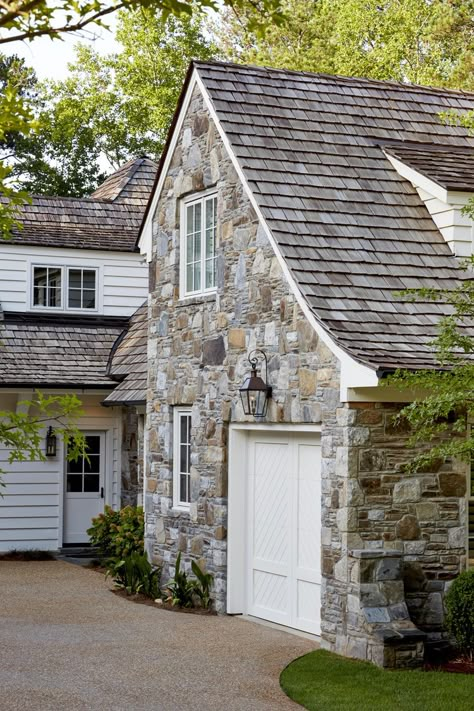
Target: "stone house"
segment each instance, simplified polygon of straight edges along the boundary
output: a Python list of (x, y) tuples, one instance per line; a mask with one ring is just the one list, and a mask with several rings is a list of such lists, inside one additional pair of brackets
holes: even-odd
[[(244, 613), (319, 635), (325, 648), (387, 666), (418, 664), (424, 644), (441, 636), (445, 585), (467, 565), (467, 471), (455, 462), (409, 477), (399, 467), (414, 454), (406, 448), (407, 432), (393, 424), (393, 416), (411, 395), (383, 386), (384, 376), (398, 367), (435, 367), (430, 343), (443, 308), (437, 303), (407, 303), (393, 295), (403, 288), (456, 284), (457, 256), (471, 253), (472, 223), (461, 211), (473, 192), (474, 139), (463, 129), (442, 124), (438, 113), (448, 109), (473, 110), (473, 95), (391, 83), (197, 61), (189, 70), (141, 230), (139, 246), (150, 262), (147, 405), (145, 426), (146, 542), (150, 558), (164, 566), (165, 579), (180, 550), (187, 565), (194, 558), (214, 574), (216, 609), (232, 614)], [(239, 392), (251, 369), (248, 358), (258, 348), (268, 363), (257, 363), (257, 374), (273, 389), (264, 418), (245, 414)]]
[[(82, 404), (83, 413), (78, 424), (85, 433), (89, 447), (89, 461), (66, 462), (63, 444), (58, 440), (44, 461), (8, 463), (8, 451), (0, 449), (0, 468), (6, 471), (0, 504), (0, 551), (34, 548), (53, 551), (86, 543), (90, 520), (108, 504), (115, 508), (142, 498), (139, 468), (141, 433), (146, 390), (140, 380), (140, 366), (135, 366), (135, 349), (146, 339), (146, 309), (142, 308), (148, 294), (148, 268), (135, 243), (156, 172), (157, 165), (145, 157), (129, 162), (109, 177), (90, 198), (35, 197), (21, 212), (22, 229), (15, 232), (11, 240), (0, 242), (0, 411), (24, 410), (24, 401), (31, 401), (36, 389), (46, 394), (76, 393)], [(50, 426), (55, 427), (55, 421), (44, 422), (44, 440)]]

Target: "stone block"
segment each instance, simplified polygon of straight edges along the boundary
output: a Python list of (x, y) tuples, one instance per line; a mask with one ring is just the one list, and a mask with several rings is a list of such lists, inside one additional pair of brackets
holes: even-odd
[(387, 607), (367, 607), (362, 610), (365, 619), (368, 624), (372, 624), (388, 622), (390, 621), (389, 613)]
[(450, 548), (458, 548), (465, 549), (467, 544), (467, 531), (465, 527), (457, 527), (448, 529), (448, 540)]
[(358, 637), (350, 637), (347, 641), (346, 649), (346, 653), (349, 657), (362, 660), (367, 660), (367, 648), (368, 642), (366, 638)]
[(436, 522), (438, 520), (439, 512), (437, 503), (426, 502), (415, 505), (416, 515), (418, 520), (423, 522), (430, 521)]
[(384, 593), (387, 599), (389, 604), (395, 604), (400, 603), (404, 601), (405, 594), (404, 589), (404, 584), (402, 580), (394, 580), (390, 581), (383, 582), (383, 587)]
[(440, 472), (438, 476), (440, 489), (442, 495), (448, 497), (462, 497), (465, 495), (466, 491), (467, 478), (465, 474), (461, 474), (452, 472)]
[(359, 506), (363, 505), (365, 501), (365, 497), (364, 492), (357, 479), (348, 479), (344, 484), (343, 492), (344, 492), (342, 501), (345, 506)]
[(204, 365), (221, 365), (226, 357), (226, 353), (223, 336), (219, 336), (216, 338), (210, 339), (203, 342), (202, 355), (202, 361)]
[(362, 446), (368, 443), (370, 439), (370, 429), (366, 427), (349, 427), (344, 430), (343, 436), (344, 444), (351, 446), (355, 446), (357, 447)]
[(401, 558), (390, 557), (381, 560), (376, 563), (374, 577), (376, 581), (390, 581), (399, 580), (401, 576)]
[(317, 372), (303, 368), (299, 370), (299, 389), (300, 397), (308, 397), (315, 394), (317, 385)]
[(399, 539), (404, 540), (416, 540), (420, 538), (421, 532), (419, 524), (417, 518), (414, 516), (409, 514), (405, 514), (396, 525), (396, 534)]
[(417, 478), (405, 478), (395, 484), (393, 491), (393, 500), (394, 504), (420, 501), (422, 491), (421, 488), (421, 481)]
[(362, 450), (359, 455), (359, 470), (362, 472), (378, 472), (386, 470), (388, 468), (387, 459), (387, 454), (385, 450), (373, 448)]
[(389, 603), (384, 593), (382, 585), (375, 583), (362, 583), (360, 586), (360, 593), (361, 607), (366, 608), (371, 608), (385, 606)]

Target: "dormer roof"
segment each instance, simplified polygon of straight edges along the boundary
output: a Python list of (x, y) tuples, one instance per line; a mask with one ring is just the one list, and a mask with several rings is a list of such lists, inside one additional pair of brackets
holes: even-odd
[(129, 162), (106, 179), (102, 185), (88, 198), (33, 196), (31, 204), (25, 205), (21, 208), (19, 218), (22, 224), (22, 229), (14, 230), (12, 239), (7, 243), (54, 247), (131, 252), (136, 251), (136, 241), (140, 226), (156, 173), (157, 165), (148, 158), (140, 158)]

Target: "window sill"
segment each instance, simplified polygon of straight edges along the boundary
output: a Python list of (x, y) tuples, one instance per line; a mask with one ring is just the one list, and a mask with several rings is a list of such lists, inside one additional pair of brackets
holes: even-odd
[(171, 508), (171, 513), (176, 514), (189, 514), (190, 512), (190, 508), (188, 505), (187, 507), (183, 506), (181, 507), (176, 505)]
[(176, 305), (177, 308), (182, 307), (186, 307), (194, 305), (199, 305), (203, 303), (216, 303), (217, 295), (217, 291), (210, 293), (204, 293), (200, 295), (196, 295), (180, 297)]

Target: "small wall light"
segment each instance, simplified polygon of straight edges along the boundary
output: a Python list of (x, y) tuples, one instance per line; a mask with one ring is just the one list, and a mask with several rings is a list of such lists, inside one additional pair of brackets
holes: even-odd
[(57, 450), (57, 438), (53, 431), (52, 426), (49, 426), (46, 436), (46, 442), (45, 453), (47, 457), (52, 457), (56, 456)]
[(251, 415), (257, 418), (266, 416), (267, 411), (268, 401), (272, 396), (272, 387), (267, 384), (257, 373), (258, 361), (265, 362), (265, 379), (268, 380), (268, 367), (266, 354), (261, 350), (256, 349), (247, 356), (251, 367), (251, 375), (247, 377), (239, 391), (245, 415)]

